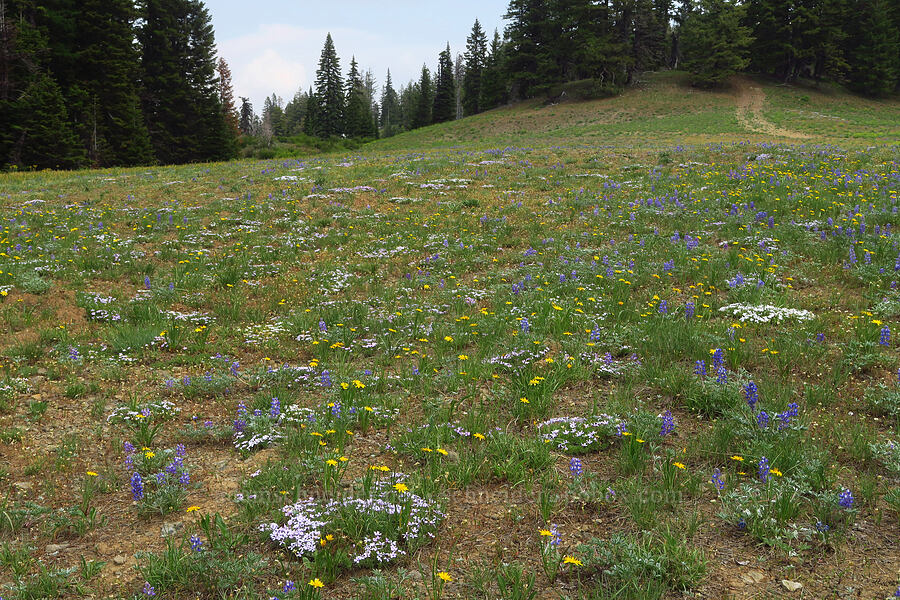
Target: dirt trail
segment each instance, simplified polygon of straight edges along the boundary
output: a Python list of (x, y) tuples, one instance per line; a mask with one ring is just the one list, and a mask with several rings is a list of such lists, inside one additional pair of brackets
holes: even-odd
[(739, 124), (747, 130), (776, 137), (784, 137), (794, 139), (809, 139), (811, 136), (790, 130), (779, 128), (764, 117), (762, 110), (765, 103), (765, 95), (762, 89), (751, 81), (743, 78), (734, 78), (733, 83), (737, 91), (736, 101), (737, 105), (737, 116)]

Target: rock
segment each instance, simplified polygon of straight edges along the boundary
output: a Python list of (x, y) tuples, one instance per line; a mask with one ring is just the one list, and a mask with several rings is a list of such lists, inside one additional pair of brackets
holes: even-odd
[(42, 395), (40, 394), (35, 394), (31, 396), (31, 399), (35, 401), (41, 401), (42, 399)]
[(31, 482), (23, 481), (21, 482), (17, 482), (13, 483), (13, 487), (21, 491), (25, 491), (33, 489), (33, 485)]
[(446, 459), (453, 463), (458, 463), (459, 461), (459, 454), (453, 450), (449, 450), (448, 449)]
[(50, 544), (45, 547), (45, 553), (49, 555), (55, 555), (69, 547), (69, 543), (62, 543), (58, 544)]
[(113, 562), (117, 565), (123, 565), (126, 563), (127, 559), (125, 556), (121, 555), (117, 555), (113, 558)]
[(757, 570), (751, 570), (746, 573), (740, 575), (741, 580), (745, 583), (750, 584), (757, 584), (761, 583), (766, 580), (765, 574)]
[(801, 583), (785, 579), (781, 581), (781, 582), (784, 587), (789, 591), (794, 592), (803, 588), (803, 586)]
[(112, 547), (108, 544), (104, 542), (97, 543), (96, 549), (97, 553), (103, 556), (107, 556), (113, 552)]
[(181, 520), (177, 522), (164, 522), (161, 528), (161, 537), (169, 537), (173, 536), (184, 528), (184, 524)]
[(417, 582), (422, 581), (422, 575), (418, 570), (414, 570), (406, 573), (406, 578), (413, 582)]

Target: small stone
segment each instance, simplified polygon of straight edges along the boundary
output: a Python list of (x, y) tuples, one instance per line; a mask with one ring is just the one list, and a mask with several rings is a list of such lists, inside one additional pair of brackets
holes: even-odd
[(41, 401), (42, 399), (42, 395), (40, 394), (35, 394), (31, 396), (31, 399), (35, 401)]
[(765, 579), (765, 574), (757, 570), (751, 570), (746, 573), (741, 575), (740, 576), (741, 580), (748, 584), (757, 584), (763, 582)]
[(422, 574), (418, 571), (414, 570), (406, 573), (406, 577), (411, 581), (417, 582), (418, 581), (422, 581)]
[(106, 556), (112, 553), (113, 551), (112, 547), (107, 543), (101, 542), (97, 544), (96, 549), (97, 553), (103, 556)]
[(15, 482), (12, 486), (19, 490), (24, 491), (30, 490), (33, 488), (33, 484), (31, 482), (23, 481), (21, 482)]
[(49, 555), (54, 555), (70, 547), (68, 543), (61, 543), (59, 544), (50, 544), (45, 547), (45, 553)]
[(113, 558), (113, 562), (117, 565), (123, 565), (126, 563), (127, 559), (125, 556), (121, 555), (117, 555)]
[(781, 581), (782, 585), (790, 592), (794, 592), (803, 588), (803, 586), (801, 583), (785, 579)]
[(182, 521), (176, 522), (164, 522), (161, 528), (161, 537), (169, 537), (173, 536), (177, 533), (182, 529), (184, 525)]

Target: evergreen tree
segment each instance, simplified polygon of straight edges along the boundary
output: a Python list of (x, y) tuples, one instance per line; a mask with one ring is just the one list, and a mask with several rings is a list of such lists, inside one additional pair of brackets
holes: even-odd
[(438, 68), (435, 80), (435, 92), (432, 113), (432, 123), (439, 123), (453, 120), (455, 113), (455, 91), (452, 59), (449, 45), (448, 43), (446, 49), (439, 54)]
[(532, 97), (544, 91), (558, 79), (555, 67), (555, 61), (549, 42), (553, 36), (549, 4), (543, 0), (511, 0), (504, 18), (510, 21), (506, 29), (508, 44), (506, 60), (506, 74), (511, 85), (513, 97), (522, 98)]
[(695, 8), (688, 16), (683, 26), (681, 41), (684, 54), (684, 67), (691, 72), (693, 84), (699, 87), (713, 87), (719, 85), (729, 77), (746, 67), (749, 63), (747, 56), (748, 48), (752, 41), (749, 29), (741, 24), (744, 17), (744, 6), (734, 3), (729, 0), (699, 0)]
[(372, 136), (373, 126), (372, 122), (371, 105), (367, 95), (365, 85), (359, 73), (356, 58), (352, 56), (348, 77), (346, 83), (345, 95), (347, 102), (344, 113), (344, 133), (349, 137), (367, 137)]
[(139, 35), (142, 49), (144, 112), (157, 160), (167, 164), (231, 158), (236, 149), (221, 110), (216, 82), (215, 41), (209, 13), (200, 0), (145, 0), (143, 10), (144, 23)]
[(325, 138), (342, 134), (344, 100), (343, 83), (337, 54), (330, 33), (328, 33), (321, 55), (315, 81), (316, 93), (319, 105), (315, 119), (318, 135)]
[(378, 124), (380, 112), (380, 108), (378, 102), (375, 98), (377, 83), (374, 74), (371, 69), (367, 69), (363, 81), (365, 92), (366, 100), (369, 111), (367, 122), (368, 131), (364, 137), (378, 138)]
[(487, 59), (487, 38), (477, 18), (467, 39), (465, 56), (465, 63), (462, 93), (463, 115), (473, 115), (481, 112), (480, 104), (482, 92), (482, 78)]
[(83, 165), (85, 154), (72, 127), (60, 87), (49, 70), (51, 53), (46, 35), (41, 32), (36, 24), (38, 11), (31, 5), (19, 6), (15, 19), (8, 17), (6, 2), (0, 0), (0, 120), (4, 125), (0, 130), (0, 164), (8, 164), (23, 168), (71, 168)]
[(309, 136), (315, 137), (319, 135), (319, 118), (321, 107), (320, 101), (317, 97), (312, 88), (310, 88), (307, 95), (307, 102), (304, 120), (302, 126), (303, 133)]
[(249, 98), (245, 97), (241, 97), (242, 104), (240, 110), (240, 117), (239, 126), (240, 130), (243, 135), (252, 135), (253, 131), (252, 131), (254, 119), (254, 112)]
[(240, 119), (234, 101), (234, 92), (232, 82), (232, 75), (229, 66), (223, 57), (220, 57), (217, 66), (219, 98), (224, 120), (233, 136), (237, 136), (240, 134), (239, 121)]
[(427, 66), (423, 65), (422, 71), (416, 92), (415, 103), (412, 116), (411, 128), (417, 128), (426, 126), (432, 124), (432, 108), (433, 98), (431, 78), (430, 73)]
[(271, 132), (272, 135), (278, 137), (286, 135), (286, 126), (283, 108), (283, 100), (274, 93), (265, 99), (262, 114), (262, 121)]
[(306, 91), (298, 90), (295, 94), (291, 101), (288, 102), (284, 109), (285, 127), (287, 135), (295, 135), (302, 132), (302, 124), (306, 112), (308, 100)]
[(857, 0), (856, 13), (859, 17), (857, 29), (853, 38), (852, 65), (849, 75), (849, 86), (854, 90), (871, 96), (883, 96), (894, 90), (900, 78), (900, 36), (895, 26), (891, 7), (887, 0)]
[(401, 121), (399, 97), (392, 85), (390, 70), (388, 70), (381, 98), (381, 108), (380, 123), (383, 137), (390, 137), (396, 134), (400, 127)]
[(479, 109), (483, 111), (498, 107), (507, 102), (507, 87), (505, 57), (504, 46), (501, 40), (499, 32), (495, 29), (482, 75), (481, 88), (481, 94), (479, 102)]

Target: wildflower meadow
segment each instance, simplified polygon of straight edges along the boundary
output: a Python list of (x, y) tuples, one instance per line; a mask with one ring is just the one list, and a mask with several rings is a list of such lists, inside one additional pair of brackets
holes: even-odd
[(582, 145), (366, 152), (310, 158), (114, 170), (9, 174), (0, 181), (0, 595), (4, 600), (75, 597), (158, 598), (515, 598), (886, 598), (900, 592), (900, 287), (900, 155), (897, 148), (730, 142), (639, 149)]

